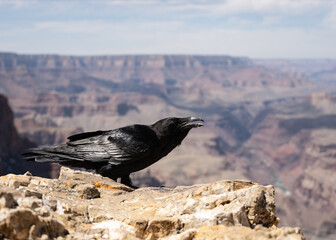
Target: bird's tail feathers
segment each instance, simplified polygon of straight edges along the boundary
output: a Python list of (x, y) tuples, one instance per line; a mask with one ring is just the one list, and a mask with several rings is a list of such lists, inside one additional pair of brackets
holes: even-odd
[(73, 157), (69, 154), (67, 149), (65, 145), (58, 145), (60, 146), (43, 147), (33, 148), (29, 149), (25, 152), (22, 155), (22, 157), (29, 161), (43, 162), (46, 163), (59, 163), (70, 160), (81, 161), (81, 159), (74, 157)]

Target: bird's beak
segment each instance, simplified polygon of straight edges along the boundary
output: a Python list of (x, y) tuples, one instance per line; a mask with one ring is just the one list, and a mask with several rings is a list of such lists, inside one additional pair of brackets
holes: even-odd
[(204, 120), (200, 118), (196, 117), (186, 117), (188, 118), (183, 118), (182, 120), (181, 127), (185, 129), (188, 129), (201, 127), (205, 124), (203, 124)]

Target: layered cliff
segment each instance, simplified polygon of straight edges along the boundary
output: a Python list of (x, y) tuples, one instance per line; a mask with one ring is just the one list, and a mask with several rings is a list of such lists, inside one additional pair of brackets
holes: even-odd
[(180, 55), (132, 55), (124, 56), (126, 55), (114, 56), (84, 56), (80, 57), (55, 55), (26, 55), (11, 53), (0, 53), (0, 71), (11, 71), (17, 68), (52, 69), (98, 69), (111, 69), (111, 67), (142, 67), (161, 68), (166, 67), (170, 68), (185, 67), (200, 67), (208, 66), (222, 68), (228, 68), (234, 66), (247, 66), (252, 65), (252, 61), (248, 58), (227, 56), (202, 56)]
[(305, 239), (300, 229), (287, 227), (276, 228), (279, 220), (275, 215), (274, 188), (244, 181), (220, 181), (208, 184), (170, 188), (142, 188), (134, 190), (126, 186), (95, 174), (62, 168), (59, 179), (52, 180), (33, 176), (29, 173), (22, 175), (9, 174), (0, 178), (0, 238), (17, 239), (54, 239), (172, 239), (291, 239)]

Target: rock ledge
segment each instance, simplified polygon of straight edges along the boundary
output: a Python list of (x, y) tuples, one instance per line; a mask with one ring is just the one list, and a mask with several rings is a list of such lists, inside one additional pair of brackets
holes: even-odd
[(221, 181), (207, 184), (169, 188), (142, 188), (135, 190), (96, 174), (70, 169), (62, 167), (59, 179), (48, 179), (32, 176), (28, 172), (24, 175), (16, 175), (10, 174), (0, 177), (0, 239), (94, 239), (225, 239), (305, 239), (299, 228), (277, 228), (279, 220), (275, 215), (274, 188), (244, 181)]

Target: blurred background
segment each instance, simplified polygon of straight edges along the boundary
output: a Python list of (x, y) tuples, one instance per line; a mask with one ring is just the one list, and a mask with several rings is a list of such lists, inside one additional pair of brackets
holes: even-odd
[(0, 0), (0, 174), (31, 172), (36, 175), (57, 178), (59, 166), (25, 163), (19, 156), (27, 147), (64, 143), (69, 135), (85, 131), (107, 130), (135, 123), (151, 124), (162, 118), (170, 116), (199, 116), (205, 120), (205, 127), (191, 131), (180, 147), (151, 167), (133, 175), (135, 184), (144, 186), (163, 185), (167, 186), (188, 185), (230, 179), (244, 179), (276, 187), (277, 214), (280, 218), (280, 225), (300, 226), (309, 239), (336, 239), (336, 231), (336, 77), (336, 2), (332, 0), (260, 0), (192, 1), (188, 0), (172, 1), (133, 0), (127, 1), (87, 1)]

